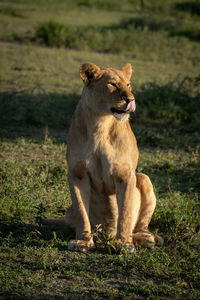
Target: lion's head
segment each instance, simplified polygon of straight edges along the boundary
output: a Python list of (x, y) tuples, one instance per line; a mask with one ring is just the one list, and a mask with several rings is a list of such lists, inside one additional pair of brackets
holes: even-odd
[(131, 87), (130, 80), (132, 73), (132, 68), (130, 64), (126, 64), (121, 70), (119, 70), (112, 68), (101, 68), (91, 63), (86, 63), (81, 66), (80, 71), (80, 75), (85, 85), (83, 92), (83, 98), (86, 102), (86, 105), (93, 111), (104, 114), (112, 114), (119, 120), (123, 121), (128, 119), (130, 112), (134, 112), (136, 107), (135, 103), (135, 99)]

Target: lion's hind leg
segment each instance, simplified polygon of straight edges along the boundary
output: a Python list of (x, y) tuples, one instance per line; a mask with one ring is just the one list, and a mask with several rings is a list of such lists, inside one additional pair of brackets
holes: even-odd
[(156, 198), (154, 193), (152, 184), (148, 176), (144, 174), (140, 173), (137, 173), (136, 176), (137, 183), (137, 187), (140, 193), (141, 200), (140, 209), (137, 222), (135, 227), (133, 231), (133, 243), (137, 243), (146, 246), (150, 246), (157, 244), (157, 245), (161, 245), (163, 244), (163, 240), (160, 236), (152, 234), (148, 229), (149, 224), (151, 220), (154, 210), (156, 206)]

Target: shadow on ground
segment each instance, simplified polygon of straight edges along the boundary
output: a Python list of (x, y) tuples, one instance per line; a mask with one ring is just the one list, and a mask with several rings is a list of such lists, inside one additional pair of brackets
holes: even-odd
[(49, 242), (53, 241), (54, 247), (58, 248), (59, 251), (67, 250), (67, 243), (63, 244), (63, 242), (66, 242), (71, 239), (75, 237), (75, 233), (73, 230), (66, 227), (53, 225), (41, 225), (41, 226), (37, 224), (34, 218), (30, 218), (28, 222), (31, 223), (27, 223), (28, 218), (24, 218), (26, 221), (22, 219), (22, 221), (18, 222), (15, 221), (11, 222), (0, 222), (1, 242), (2, 244), (4, 240), (9, 240), (10, 247), (15, 247), (21, 245), (29, 247), (48, 247)]
[[(131, 119), (131, 123), (134, 127), (134, 131), (141, 146), (152, 147), (182, 148), (186, 143), (192, 145), (197, 143), (199, 139), (200, 115), (200, 96), (199, 85), (200, 77), (192, 78), (187, 77), (180, 81), (170, 82), (164, 85), (160, 85), (153, 82), (145, 84), (140, 90), (135, 92), (135, 96), (137, 104), (136, 114)], [(1, 138), (13, 139), (21, 136), (32, 139), (44, 139), (44, 133), (46, 129), (50, 129), (50, 134), (55, 138), (55, 142), (65, 141), (66, 137), (66, 133), (70, 125), (75, 108), (80, 98), (79, 94), (71, 94), (41, 93), (37, 94), (12, 90), (12, 91), (0, 93), (0, 132)]]

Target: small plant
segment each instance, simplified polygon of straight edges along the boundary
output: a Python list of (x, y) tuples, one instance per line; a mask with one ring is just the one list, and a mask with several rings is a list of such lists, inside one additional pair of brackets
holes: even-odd
[(36, 218), (35, 216), (36, 222), (39, 224), (37, 225), (41, 225), (43, 220), (44, 218), (45, 220), (45, 217), (47, 209), (43, 204), (43, 203), (38, 204), (40, 205), (35, 206), (36, 212)]
[(127, 249), (126, 245), (118, 241), (114, 238), (105, 233), (102, 228), (101, 225), (97, 225), (94, 229), (92, 235), (94, 239), (96, 247), (96, 249), (97, 249), (101, 252), (109, 254), (119, 254), (128, 255), (129, 253), (128, 249)]

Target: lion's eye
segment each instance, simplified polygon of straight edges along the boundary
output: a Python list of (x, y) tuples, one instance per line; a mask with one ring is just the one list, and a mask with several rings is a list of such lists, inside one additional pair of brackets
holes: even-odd
[(116, 88), (117, 88), (116, 84), (113, 82), (109, 82), (108, 85), (110, 85)]

